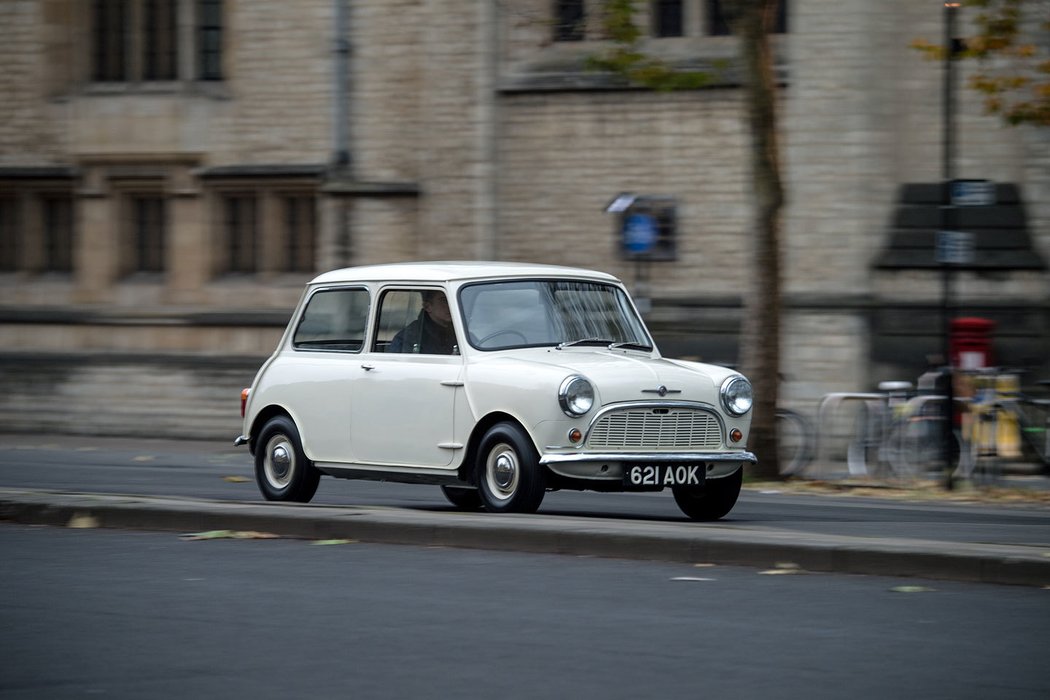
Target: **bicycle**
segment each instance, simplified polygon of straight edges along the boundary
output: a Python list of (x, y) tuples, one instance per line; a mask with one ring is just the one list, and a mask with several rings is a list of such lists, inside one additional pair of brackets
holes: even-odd
[[(845, 460), (847, 476), (900, 481), (914, 481), (944, 466), (944, 396), (928, 394), (913, 395), (913, 384), (903, 381), (880, 382), (878, 392), (864, 393), (834, 393), (824, 396), (819, 411), (819, 421), (822, 431), (831, 426), (836, 415), (840, 413), (844, 404), (856, 405), (856, 412), (846, 441)], [(818, 457), (824, 458), (828, 440), (822, 432), (819, 441)], [(954, 454), (961, 454), (960, 435), (954, 433)]]

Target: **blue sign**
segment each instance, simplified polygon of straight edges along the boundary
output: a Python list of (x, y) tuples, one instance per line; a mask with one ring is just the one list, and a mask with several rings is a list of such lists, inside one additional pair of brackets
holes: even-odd
[(643, 254), (651, 251), (658, 241), (658, 231), (655, 218), (651, 215), (637, 213), (628, 215), (625, 219), (623, 230), (623, 242), (626, 252), (634, 254)]
[(969, 265), (975, 262), (975, 235), (969, 232), (953, 231), (939, 231), (936, 240), (936, 260), (939, 264), (952, 265)]
[(991, 206), (996, 204), (996, 186), (994, 182), (986, 180), (955, 180), (950, 183), (951, 203), (956, 206)]

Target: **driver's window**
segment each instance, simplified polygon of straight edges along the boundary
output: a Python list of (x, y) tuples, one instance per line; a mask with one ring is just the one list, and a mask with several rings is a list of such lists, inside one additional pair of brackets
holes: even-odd
[(433, 354), (446, 355), (459, 353), (447, 297), (443, 291), (434, 289), (413, 290), (394, 290), (384, 293), (381, 299), (373, 351), (390, 353)]

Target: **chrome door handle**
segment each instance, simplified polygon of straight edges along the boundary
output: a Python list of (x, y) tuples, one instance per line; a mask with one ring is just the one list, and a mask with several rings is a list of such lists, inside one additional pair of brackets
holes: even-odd
[(365, 370), (365, 371), (369, 371), (374, 370), (375, 366), (371, 364), (363, 363), (362, 365), (361, 363), (361, 368)]

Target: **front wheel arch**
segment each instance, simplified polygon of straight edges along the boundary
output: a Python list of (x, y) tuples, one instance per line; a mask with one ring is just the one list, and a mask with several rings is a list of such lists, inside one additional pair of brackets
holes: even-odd
[(480, 442), (475, 467), (475, 479), (481, 503), (487, 511), (506, 513), (533, 513), (538, 509), (546, 491), (547, 477), (546, 469), (539, 461), (539, 454), (529, 434), (517, 423), (504, 421), (497, 423), (487, 430)]
[(457, 469), (458, 476), (462, 481), (477, 486), (474, 469), (478, 455), (478, 451), (482, 440), (488, 431), (494, 426), (500, 423), (512, 423), (524, 432), (539, 453), (539, 448), (536, 444), (531, 434), (524, 426), (520, 420), (510, 414), (501, 412), (495, 412), (483, 416), (475, 425), (468, 440), (467, 447), (463, 454), (463, 459)]

